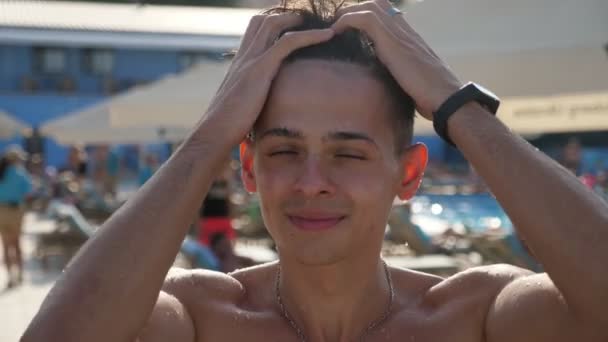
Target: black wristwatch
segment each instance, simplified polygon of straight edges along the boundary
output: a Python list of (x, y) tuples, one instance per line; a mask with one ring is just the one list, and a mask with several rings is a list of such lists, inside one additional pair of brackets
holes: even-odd
[(433, 113), (433, 125), (436, 133), (448, 143), (453, 146), (455, 145), (448, 135), (447, 128), (447, 124), (449, 117), (465, 104), (472, 101), (476, 101), (490, 112), (495, 115), (501, 102), (498, 97), (490, 91), (475, 83), (469, 82), (452, 95), (439, 107), (437, 111)]

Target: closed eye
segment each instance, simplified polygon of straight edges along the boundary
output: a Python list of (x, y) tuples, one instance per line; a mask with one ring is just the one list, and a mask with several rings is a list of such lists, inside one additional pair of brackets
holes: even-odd
[(297, 151), (289, 150), (285, 150), (281, 151), (278, 151), (270, 153), (269, 156), (273, 156), (288, 155), (296, 155), (297, 153)]
[(343, 158), (355, 159), (360, 160), (366, 160), (366, 158), (362, 156), (358, 155), (346, 154), (336, 154), (336, 157)]

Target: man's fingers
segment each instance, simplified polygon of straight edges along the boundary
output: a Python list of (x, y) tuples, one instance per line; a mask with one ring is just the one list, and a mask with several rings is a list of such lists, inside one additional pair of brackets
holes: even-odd
[(219, 87), (217, 92), (220, 92), (226, 83), (231, 72), (237, 64), (237, 62), (244, 54), (247, 51), (265, 18), (267, 16), (260, 14), (252, 17), (249, 22), (248, 26), (244, 35), (241, 41), (240, 45), (229, 66), (228, 71)]
[(285, 33), (268, 51), (265, 57), (267, 57), (273, 66), (278, 67), (283, 60), (292, 52), (300, 48), (321, 43), (330, 40), (335, 34), (334, 30), (330, 29), (316, 29), (318, 30), (295, 31)]
[(387, 25), (387, 27), (393, 27), (397, 29), (401, 29), (408, 33), (411, 29), (410, 25), (406, 21), (403, 15), (399, 14), (393, 15), (389, 13), (394, 6), (389, 0), (377, 0), (373, 1), (368, 1), (355, 5), (347, 6), (340, 9), (337, 13), (338, 17), (348, 13), (352, 13), (364, 11), (370, 11), (375, 13), (383, 23)]
[(235, 59), (243, 55), (243, 53), (247, 51), (252, 43), (258, 31), (264, 20), (268, 16), (260, 14), (254, 16), (251, 18), (245, 33), (242, 39), (236, 55)]
[(389, 8), (384, 8), (376, 1), (366, 1), (358, 4), (341, 7), (337, 12), (337, 17), (340, 17), (346, 13), (350, 13), (364, 11), (378, 11), (383, 8), (387, 12)]
[(369, 36), (375, 44), (381, 44), (390, 38), (396, 38), (389, 28), (385, 25), (382, 22), (378, 16), (374, 11), (357, 11), (353, 12), (348, 12), (339, 17), (337, 21), (332, 25), (332, 29), (337, 33), (341, 33), (352, 28), (360, 30)]
[(301, 23), (302, 17), (295, 13), (286, 13), (282, 14), (274, 14), (266, 16), (246, 54), (253, 57), (261, 55), (275, 42), (281, 32), (282, 32)]

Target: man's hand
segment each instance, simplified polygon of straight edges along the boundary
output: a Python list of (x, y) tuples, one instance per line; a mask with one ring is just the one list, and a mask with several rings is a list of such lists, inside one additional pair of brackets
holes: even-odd
[(392, 5), (388, 0), (375, 0), (343, 8), (338, 12), (339, 18), (332, 27), (337, 34), (351, 28), (357, 29), (365, 33), (373, 42), (375, 50), (379, 58), (387, 67), (405, 92), (413, 98), (416, 104), (418, 112), (426, 118), (432, 121), (432, 114), (446, 99), (460, 88), (463, 84), (449, 68), (414, 30), (406, 21), (402, 15), (390, 15), (389, 11)]
[(224, 132), (231, 146), (238, 144), (242, 140), (252, 127), (262, 109), (272, 82), (284, 59), (294, 50), (326, 41), (333, 37), (334, 31), (330, 29), (312, 30), (285, 33), (278, 39), (280, 33), (299, 24), (301, 20), (299, 15), (291, 13), (285, 14), (259, 15), (253, 17), (247, 29), (239, 49), (228, 72), (208, 110), (203, 122), (211, 125), (220, 132)]

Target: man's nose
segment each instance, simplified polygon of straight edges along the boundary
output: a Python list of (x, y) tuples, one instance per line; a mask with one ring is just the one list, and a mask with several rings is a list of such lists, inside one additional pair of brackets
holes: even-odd
[(335, 186), (330, 177), (328, 165), (325, 165), (319, 156), (311, 155), (306, 159), (298, 173), (298, 176), (295, 185), (296, 191), (308, 196), (329, 195), (335, 193)]

